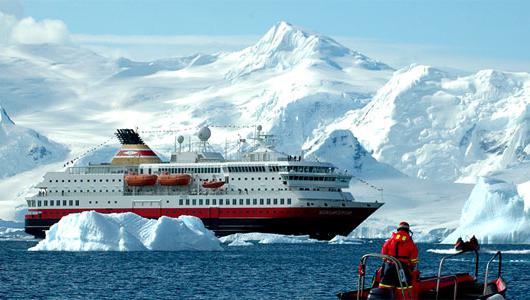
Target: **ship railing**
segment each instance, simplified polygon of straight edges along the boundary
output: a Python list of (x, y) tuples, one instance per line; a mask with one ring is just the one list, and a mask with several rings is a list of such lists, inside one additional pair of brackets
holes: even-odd
[(101, 165), (90, 165), (92, 166), (76, 167), (71, 167), (66, 170), (67, 173), (72, 174), (125, 174), (131, 172), (138, 172), (138, 166), (123, 166)]

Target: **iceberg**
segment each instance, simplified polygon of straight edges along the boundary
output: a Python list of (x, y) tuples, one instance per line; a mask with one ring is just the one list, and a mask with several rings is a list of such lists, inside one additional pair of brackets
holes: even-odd
[(30, 251), (144, 251), (148, 250), (165, 251), (199, 250), (206, 251), (222, 250), (220, 243), (213, 233), (205, 228), (201, 220), (192, 216), (182, 216), (178, 218), (162, 217), (158, 219), (149, 219), (143, 218), (133, 213), (103, 214), (92, 211), (87, 211), (80, 213), (67, 215), (51, 227), (46, 233), (46, 238), (30, 249)]
[(516, 185), (502, 180), (491, 178), (481, 177), (475, 186), (463, 207), (458, 228), (444, 239), (441, 243), (452, 244), (460, 237), (466, 239), (475, 235), (480, 242), (486, 244), (523, 244), (530, 243), (530, 217), (529, 212), (525, 210), (525, 205), (524, 200), (518, 193)]

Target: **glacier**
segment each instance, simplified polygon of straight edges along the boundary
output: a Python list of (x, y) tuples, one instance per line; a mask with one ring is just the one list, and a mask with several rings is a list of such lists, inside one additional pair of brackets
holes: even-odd
[(511, 244), (530, 243), (530, 212), (525, 207), (525, 200), (518, 194), (516, 185), (506, 181), (489, 177), (481, 177), (478, 181), (464, 205), (461, 215), (459, 225), (456, 230), (446, 237), (442, 242), (448, 244), (455, 243), (458, 238), (468, 239), (474, 234), (481, 243), (490, 244), (500, 244), (507, 243)]
[(222, 250), (219, 240), (215, 237), (214, 233), (206, 229), (200, 219), (192, 216), (182, 216), (178, 218), (162, 217), (156, 220), (143, 218), (133, 213), (103, 214), (92, 211), (86, 211), (81, 213), (71, 214), (64, 217), (57, 223), (51, 226), (46, 233), (46, 238), (30, 249), (30, 251), (145, 251), (149, 250), (156, 251), (217, 251)]

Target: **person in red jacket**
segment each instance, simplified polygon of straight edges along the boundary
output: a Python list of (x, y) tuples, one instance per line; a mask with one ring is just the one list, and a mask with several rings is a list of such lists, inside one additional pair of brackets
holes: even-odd
[[(398, 227), (396, 232), (393, 232), (391, 238), (385, 241), (381, 251), (382, 254), (392, 256), (398, 259), (402, 264), (407, 281), (407, 284), (403, 284), (404, 286), (408, 284), (408, 287), (411, 287), (411, 272), (415, 267), (418, 261), (418, 250), (411, 237), (410, 225), (406, 222), (401, 222)], [(400, 287), (398, 274), (394, 265), (391, 261), (385, 261), (383, 265), (381, 281), (379, 285), (380, 288), (389, 288)]]

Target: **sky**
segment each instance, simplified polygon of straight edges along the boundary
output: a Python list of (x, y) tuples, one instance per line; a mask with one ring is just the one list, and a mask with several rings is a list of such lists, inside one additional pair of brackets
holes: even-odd
[(371, 0), (346, 1), (340, 0), (314, 1), (272, 0), (268, 1), (248, 0), (215, 1), (211, 0), (182, 1), (156, 0), (147, 1), (99, 0), (86, 1), (76, 0), (28, 0), (24, 1), (0, 0), (0, 8), (7, 8), (20, 17), (31, 16), (37, 20), (56, 19), (63, 21), (75, 41), (108, 55), (123, 56), (144, 60), (170, 56), (189, 55), (198, 52), (210, 53), (240, 49), (253, 43), (273, 25), (283, 20), (302, 28), (332, 37), (341, 43), (374, 58), (398, 67), (413, 63), (419, 63), (465, 70), (493, 68), (515, 71), (530, 71), (530, 1), (479, 1), (469, 0), (437, 1), (425, 0), (393, 1)]

